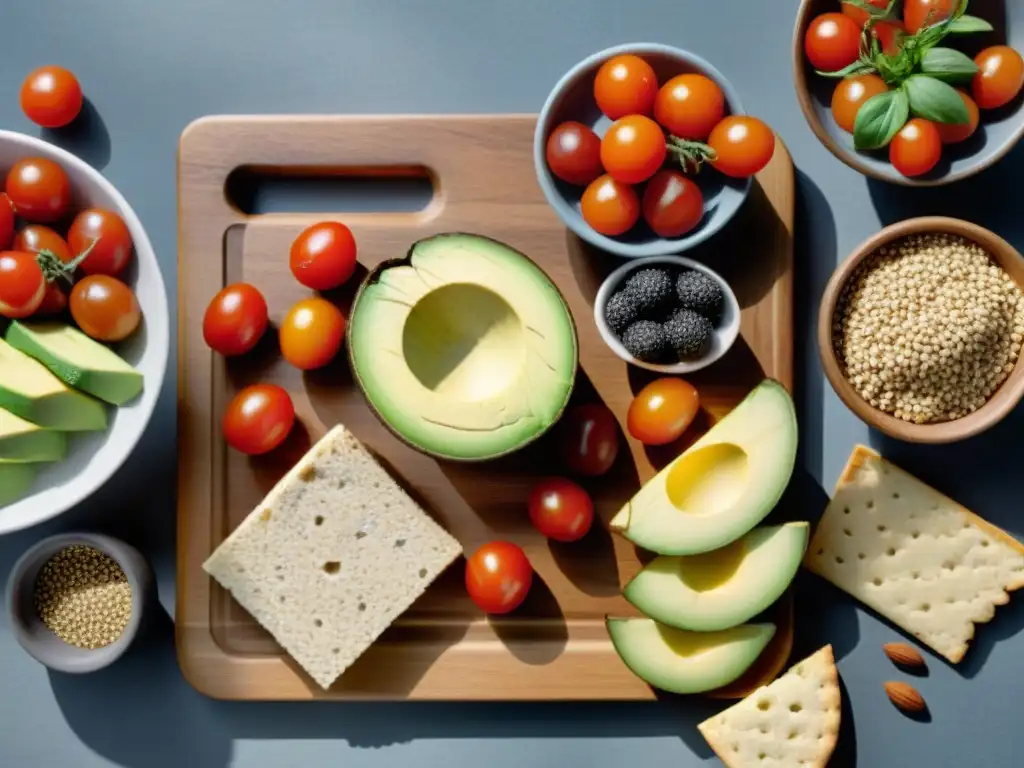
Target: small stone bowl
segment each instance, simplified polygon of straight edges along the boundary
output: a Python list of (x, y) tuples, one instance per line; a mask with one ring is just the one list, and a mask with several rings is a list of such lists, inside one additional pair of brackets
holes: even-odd
[[(6, 604), (11, 630), (24, 650), (42, 664), (56, 671), (77, 674), (89, 673), (107, 667), (123, 655), (138, 634), (153, 584), (153, 575), (150, 565), (135, 548), (121, 541), (104, 535), (88, 533), (68, 533), (54, 536), (40, 541), (21, 556), (12, 568), (6, 587)], [(34, 588), (39, 571), (48, 560), (63, 549), (74, 545), (90, 546), (109, 556), (122, 568), (132, 588), (132, 604), (129, 622), (120, 638), (112, 644), (96, 649), (78, 648), (60, 639), (40, 619), (34, 606)]]

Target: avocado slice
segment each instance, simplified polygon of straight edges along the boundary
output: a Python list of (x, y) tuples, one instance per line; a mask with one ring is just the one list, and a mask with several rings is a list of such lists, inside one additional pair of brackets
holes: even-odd
[(77, 329), (65, 324), (53, 322), (33, 323), (13, 321), (7, 331), (6, 338), (9, 343), (42, 363), (60, 379), (70, 386), (88, 393), (106, 402), (120, 406), (135, 398), (143, 390), (143, 376), (109, 348), (92, 339)]
[(649, 618), (673, 627), (703, 632), (718, 631), (743, 624), (762, 612), (780, 598), (793, 580), (803, 559), (809, 536), (808, 522), (797, 522), (778, 526), (757, 528), (738, 540), (718, 550), (691, 556), (661, 556), (651, 562), (627, 584), (624, 590), (626, 599)]
[(718, 632), (700, 633), (671, 628), (648, 618), (607, 618), (606, 625), (617, 654), (635, 675), (656, 688), (678, 694), (703, 693), (726, 685), (736, 680), (753, 664), (772, 638), (776, 630), (774, 623), (748, 624)]
[(0, 459), (16, 462), (37, 462), (58, 461), (64, 458), (66, 451), (66, 436), (61, 432), (40, 427), (27, 421), (5, 409), (0, 408)]
[(14, 462), (0, 459), (0, 507), (10, 504), (28, 494), (32, 487), (36, 477), (37, 465), (32, 463)]
[(578, 353), (575, 325), (563, 298), (548, 276), (523, 254), (497, 241), (473, 234), (449, 233), (416, 242), (405, 259), (386, 262), (370, 275), (357, 295), (348, 322), (348, 350), (353, 373), (370, 406), (389, 429), (408, 444), (435, 457), (469, 461), (489, 459), (512, 452), (536, 439), (556, 422), (567, 403), (575, 381)]
[(89, 396), (71, 389), (39, 362), (0, 339), (0, 406), (18, 416), (39, 426), (67, 432), (104, 430), (107, 425), (107, 414), (104, 405), (99, 401)]
[(795, 410), (791, 396), (780, 383), (768, 378), (760, 384), (733, 410), (639, 490), (611, 521), (610, 528), (641, 547), (663, 555), (694, 555), (721, 548), (747, 533), (770, 513), (781, 497), (791, 477), (795, 462), (798, 435)]

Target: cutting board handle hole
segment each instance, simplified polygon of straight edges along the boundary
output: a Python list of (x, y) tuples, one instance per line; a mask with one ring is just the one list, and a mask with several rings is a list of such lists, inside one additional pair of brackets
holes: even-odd
[(434, 173), (422, 166), (281, 168), (277, 167), (241, 166), (230, 173), (225, 183), (225, 194), (229, 202), (244, 214), (255, 215), (282, 213), (409, 213), (424, 211), (438, 195)]

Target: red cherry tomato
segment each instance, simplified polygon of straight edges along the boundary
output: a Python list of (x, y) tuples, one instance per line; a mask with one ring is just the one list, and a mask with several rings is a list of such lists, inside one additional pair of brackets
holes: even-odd
[(17, 319), (29, 317), (36, 312), (43, 300), (46, 290), (46, 280), (34, 254), (20, 251), (2, 251), (0, 255), (0, 316)]
[(654, 232), (664, 238), (678, 237), (694, 229), (700, 222), (704, 214), (704, 201), (702, 192), (697, 184), (680, 172), (671, 170), (662, 170), (653, 176), (646, 186), (642, 202), (643, 218)]
[(620, 442), (618, 425), (614, 416), (608, 408), (600, 404), (584, 404), (569, 408), (559, 426), (560, 450), (565, 467), (572, 473), (592, 477), (603, 475), (611, 468), (617, 458)]
[(62, 313), (67, 309), (69, 301), (68, 293), (61, 280), (55, 280), (47, 283), (44, 297), (40, 305), (35, 312), (35, 316), (50, 316)]
[(291, 431), (295, 420), (295, 410), (289, 393), (279, 386), (271, 384), (258, 384), (244, 388), (229, 403), (222, 419), (222, 431), (228, 444), (240, 452), (250, 455), (266, 454), (281, 444)]
[(708, 140), (708, 145), (715, 151), (716, 159), (711, 163), (716, 169), (727, 176), (741, 178), (752, 176), (762, 170), (771, 160), (775, 147), (775, 135), (771, 128), (758, 118), (747, 116), (727, 116), (715, 127)]
[(546, 161), (552, 173), (561, 180), (574, 185), (586, 186), (603, 173), (600, 154), (601, 148), (601, 140), (592, 129), (578, 122), (569, 121), (560, 124), (551, 132), (546, 145)]
[[(842, 5), (842, 12), (849, 17), (861, 28), (869, 21), (869, 15), (866, 11), (850, 2), (844, 2)], [(884, 11), (888, 6), (888, 0), (867, 0), (868, 4)]]
[(107, 275), (90, 275), (77, 282), (71, 290), (69, 302), (72, 317), (83, 333), (94, 339), (105, 342), (117, 342), (126, 338), (135, 331), (141, 321), (141, 311), (134, 293), (122, 281)]
[(630, 185), (617, 181), (607, 174), (598, 178), (587, 187), (581, 198), (581, 215), (588, 225), (599, 233), (609, 236), (621, 235), (633, 227), (639, 219), (641, 207), (636, 191)]
[(679, 138), (700, 141), (706, 140), (713, 128), (724, 117), (726, 106), (724, 94), (718, 84), (702, 74), (687, 73), (672, 78), (661, 87), (656, 98), (654, 112), (656, 121), (671, 134)]
[(25, 116), (41, 127), (50, 128), (58, 128), (69, 124), (79, 115), (83, 102), (82, 89), (75, 75), (67, 69), (57, 66), (43, 66), (31, 72), (23, 83), (20, 93), (20, 104)]
[(892, 140), (889, 147), (890, 161), (899, 172), (908, 177), (920, 176), (929, 172), (935, 167), (941, 158), (942, 144), (940, 133), (934, 123), (920, 118), (914, 118), (909, 121)]
[(45, 158), (34, 157), (21, 159), (13, 165), (6, 178), (5, 191), (18, 215), (29, 221), (47, 223), (59, 220), (67, 211), (70, 200), (70, 183), (64, 170), (57, 163)]
[(832, 113), (838, 126), (849, 133), (853, 133), (857, 114), (864, 103), (874, 96), (886, 92), (888, 87), (882, 78), (873, 74), (868, 74), (840, 80), (833, 94), (831, 105)]
[(699, 393), (692, 385), (682, 379), (665, 377), (654, 381), (645, 386), (632, 401), (627, 414), (627, 427), (630, 435), (645, 445), (664, 445), (674, 442), (683, 434), (693, 421), (700, 409)]
[(589, 531), (594, 519), (594, 505), (589, 495), (582, 487), (568, 479), (558, 478), (550, 478), (541, 481), (534, 487), (529, 498), (528, 509), (530, 520), (540, 533), (548, 538), (563, 542), (571, 542), (579, 540)]
[(43, 251), (48, 251), (53, 254), (62, 262), (68, 263), (72, 258), (70, 247), (63, 237), (51, 228), (41, 225), (26, 225), (14, 236), (13, 249), (35, 253), (39, 253)]
[(290, 248), (290, 268), (296, 279), (305, 286), (314, 290), (325, 291), (339, 287), (351, 278), (357, 266), (357, 251), (355, 239), (349, 228), (342, 223), (328, 221), (312, 225), (300, 233)]
[(979, 68), (972, 82), (973, 97), (981, 109), (994, 109), (1004, 106), (1014, 100), (1024, 87), (1024, 58), (1015, 50), (1007, 46), (994, 46), (984, 50), (976, 57), (975, 62)]
[(949, 18), (958, 4), (960, 0), (904, 0), (903, 7), (903, 16), (907, 32), (914, 35), (923, 28), (937, 24)]
[[(5, 193), (0, 193), (0, 251), (7, 249), (11, 247), (15, 224), (15, 216), (9, 199)], [(14, 250), (24, 250), (19, 247)]]
[(268, 325), (268, 308), (265, 299), (258, 289), (247, 283), (236, 283), (227, 286), (216, 294), (205, 311), (203, 325), (204, 341), (215, 351), (226, 356), (241, 355), (251, 350), (264, 334)]
[(532, 584), (533, 569), (522, 549), (513, 543), (505, 541), (494, 541), (481, 547), (467, 560), (465, 578), (467, 592), (480, 609), (490, 614), (504, 614), (513, 610), (523, 602)]
[(68, 232), (68, 244), (76, 257), (92, 245), (92, 249), (79, 268), (86, 274), (101, 274), (111, 276), (118, 276), (130, 261), (133, 250), (133, 242), (129, 229), (121, 217), (114, 211), (99, 208), (85, 209), (77, 214)]
[(594, 89), (594, 97), (599, 108), (605, 115), (613, 120), (632, 114), (646, 115), (651, 113), (658, 90), (657, 78), (652, 66), (638, 56), (627, 54), (614, 57), (605, 62), (599, 69), (595, 78)]
[(617, 181), (628, 184), (637, 184), (647, 180), (663, 165), (667, 152), (665, 136), (660, 126), (650, 118), (640, 115), (629, 115), (618, 120), (610, 126), (601, 141), (600, 154), (601, 163), (609, 175)]
[(841, 13), (825, 13), (812, 20), (805, 35), (804, 46), (807, 57), (813, 67), (818, 71), (831, 72), (841, 70), (853, 63), (859, 58), (860, 54), (862, 28), (849, 17)]
[(282, 356), (292, 365), (302, 370), (311, 370), (327, 365), (337, 354), (343, 342), (346, 322), (340, 310), (323, 298), (310, 298), (299, 301), (290, 309), (280, 327), (279, 338)]
[(974, 134), (978, 127), (980, 120), (980, 114), (979, 107), (967, 93), (957, 89), (968, 110), (969, 118), (969, 124), (951, 124), (935, 123), (943, 144), (955, 144), (966, 140)]

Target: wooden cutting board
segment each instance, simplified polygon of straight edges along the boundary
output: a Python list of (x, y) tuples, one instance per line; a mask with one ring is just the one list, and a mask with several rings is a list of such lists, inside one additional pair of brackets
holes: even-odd
[[(592, 251), (567, 231), (544, 201), (532, 167), (533, 116), (241, 116), (205, 118), (189, 126), (181, 138), (179, 164), (179, 481), (177, 649), (184, 674), (195, 687), (213, 697), (256, 700), (328, 698), (435, 699), (653, 699), (653, 691), (629, 672), (615, 654), (602, 623), (606, 614), (636, 615), (618, 592), (641, 566), (633, 545), (607, 532), (607, 523), (621, 505), (684, 446), (648, 451), (631, 439), (609, 475), (589, 484), (602, 524), (574, 545), (551, 544), (533, 530), (524, 511), (532, 483), (558, 465), (548, 438), (505, 460), (479, 465), (443, 465), (401, 444), (370, 414), (341, 357), (326, 370), (303, 375), (280, 360), (270, 335), (249, 357), (228, 361), (210, 352), (202, 338), (202, 317), (210, 298), (225, 284), (245, 279), (265, 293), (275, 325), (293, 303), (309, 294), (288, 270), (289, 244), (304, 227), (324, 218), (339, 218), (354, 231), (363, 267), (404, 254), (416, 239), (447, 231), (475, 232), (503, 241), (533, 258), (560, 287), (578, 324), (581, 368), (573, 402), (605, 401), (623, 425), (630, 399), (652, 376), (623, 363), (601, 341), (592, 318), (592, 301), (602, 278), (621, 261)], [(466, 596), (458, 562), (327, 692), (321, 691), (201, 568), (202, 563), (315, 439), (340, 420), (351, 429), (469, 551), (492, 538), (508, 538), (523, 546), (538, 574), (522, 609), (501, 619), (484, 617)], [(723, 361), (693, 377), (707, 412), (697, 422), (705, 428), (730, 410), (765, 375), (792, 386), (792, 272), (794, 169), (781, 141), (770, 165), (760, 174), (745, 208), (724, 233), (687, 255), (704, 261), (728, 278), (742, 304), (742, 337)], [(341, 175), (404, 175), (424, 168), (434, 187), (434, 197), (423, 210), (408, 213), (244, 214), (225, 193), (228, 177), (239, 169), (262, 173)], [(270, 380), (290, 390), (302, 423), (283, 448), (253, 460), (225, 447), (218, 427), (225, 404), (243, 385)], [(784, 618), (780, 640), (793, 628)], [(789, 648), (780, 641), (780, 665)]]

